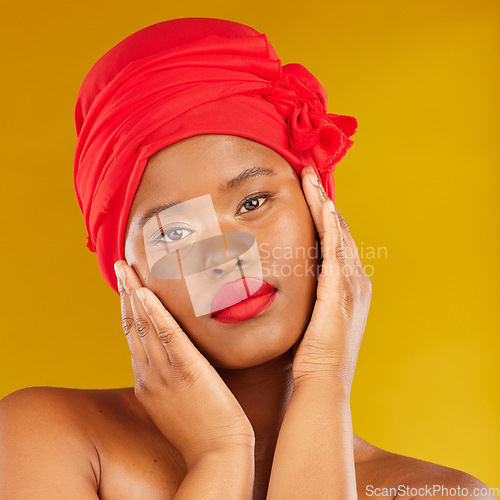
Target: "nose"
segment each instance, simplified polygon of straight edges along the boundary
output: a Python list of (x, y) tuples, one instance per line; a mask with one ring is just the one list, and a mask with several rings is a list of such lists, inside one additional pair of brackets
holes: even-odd
[(249, 267), (255, 259), (250, 251), (256, 239), (251, 234), (242, 232), (226, 232), (217, 237), (218, 241), (214, 241), (206, 253), (204, 265), (204, 273), (207, 278), (211, 280), (217, 280), (225, 276), (234, 272), (240, 278), (243, 274), (243, 270)]
[(240, 258), (236, 262), (232, 261), (213, 267), (204, 271), (206, 277), (211, 280), (217, 280), (224, 276), (232, 273), (238, 270), (238, 276), (242, 275), (242, 269), (247, 266), (244, 260)]

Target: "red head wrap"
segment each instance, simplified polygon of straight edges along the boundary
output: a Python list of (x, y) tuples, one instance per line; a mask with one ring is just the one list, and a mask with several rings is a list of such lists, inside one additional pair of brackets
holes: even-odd
[(74, 163), (74, 184), (80, 209), (84, 215), (88, 236), (88, 248), (96, 253), (102, 275), (116, 292), (117, 288), (113, 265), (116, 260), (124, 259), (124, 235), (131, 206), (148, 158), (161, 149), (182, 139), (201, 134), (225, 134), (241, 136), (260, 142), (281, 154), (299, 174), (304, 165), (310, 164), (318, 173), (329, 196), (334, 200), (334, 182), (332, 172), (353, 142), (348, 138), (356, 131), (357, 123), (354, 117), (327, 113), (327, 93), (316, 78), (301, 64), (282, 65), (266, 36), (245, 25), (225, 20), (206, 18), (185, 18), (164, 21), (145, 28), (125, 38), (97, 61), (86, 76), (78, 94), (75, 112), (77, 139)]

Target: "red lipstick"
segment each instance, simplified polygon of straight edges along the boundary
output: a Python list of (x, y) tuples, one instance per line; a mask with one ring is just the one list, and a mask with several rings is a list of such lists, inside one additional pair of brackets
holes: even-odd
[[(266, 309), (271, 305), (275, 298), (277, 291), (275, 287), (264, 281), (253, 278), (244, 277), (238, 280), (228, 283), (221, 288), (216, 295), (211, 305), (211, 315), (212, 319), (225, 323), (235, 323), (250, 319)], [(250, 294), (248, 290), (257, 290)]]

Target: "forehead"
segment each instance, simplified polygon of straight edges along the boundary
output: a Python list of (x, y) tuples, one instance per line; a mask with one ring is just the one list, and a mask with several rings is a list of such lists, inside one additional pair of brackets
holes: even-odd
[(278, 158), (287, 163), (276, 151), (258, 142), (238, 136), (214, 134), (208, 134), (188, 138), (175, 143), (160, 150), (149, 158), (147, 168), (151, 166), (156, 167), (167, 162), (172, 169), (179, 168), (188, 163), (195, 167), (199, 165), (201, 161), (213, 163), (217, 166), (222, 166), (226, 163), (239, 163), (239, 159), (246, 161), (253, 159), (259, 159), (271, 161)]
[(163, 196), (171, 196), (188, 198), (196, 196), (193, 191), (200, 187), (208, 192), (238, 174), (242, 170), (251, 167), (272, 169), (277, 175), (293, 177), (297, 175), (288, 162), (278, 153), (272, 149), (262, 144), (243, 137), (227, 135), (210, 134), (192, 137), (182, 140), (159, 151), (150, 157), (142, 177), (134, 202), (140, 203), (144, 198), (151, 198), (152, 194), (161, 192)]

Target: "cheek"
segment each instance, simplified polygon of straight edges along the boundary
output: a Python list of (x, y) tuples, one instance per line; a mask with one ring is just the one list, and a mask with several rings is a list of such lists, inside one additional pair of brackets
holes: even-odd
[[(263, 272), (268, 272), (277, 277), (300, 280), (316, 280), (316, 276), (312, 273), (316, 271), (315, 265), (320, 263), (320, 249), (318, 237), (312, 217), (308, 207), (304, 200), (304, 203), (296, 203), (294, 209), (279, 210), (273, 218), (272, 226), (265, 229), (262, 233), (262, 237), (259, 241), (263, 268)], [(310, 267), (314, 265), (314, 270)]]
[(293, 210), (288, 209), (277, 211), (273, 221), (273, 226), (261, 234), (267, 244), (264, 248), (268, 251), (261, 252), (261, 257), (264, 280), (268, 277), (268, 281), (276, 285), (279, 291), (279, 296), (276, 300), (276, 305), (272, 315), (273, 327), (277, 337), (283, 339), (283, 343), (295, 343), (307, 327), (315, 304), (317, 285), (317, 276), (321, 259), (319, 242), (313, 219), (307, 205), (297, 204)]
[(194, 314), (189, 301), (189, 294), (184, 279), (161, 279), (157, 278), (152, 275), (142, 239), (134, 238), (132, 242), (128, 240), (125, 249), (125, 256), (128, 263), (135, 271), (143, 286), (151, 290), (160, 300), (171, 314), (177, 318), (185, 317)]
[(180, 323), (193, 316), (193, 308), (190, 301), (190, 297), (184, 280), (180, 279), (160, 279), (151, 277), (151, 286), (149, 287), (157, 296), (171, 315)]

